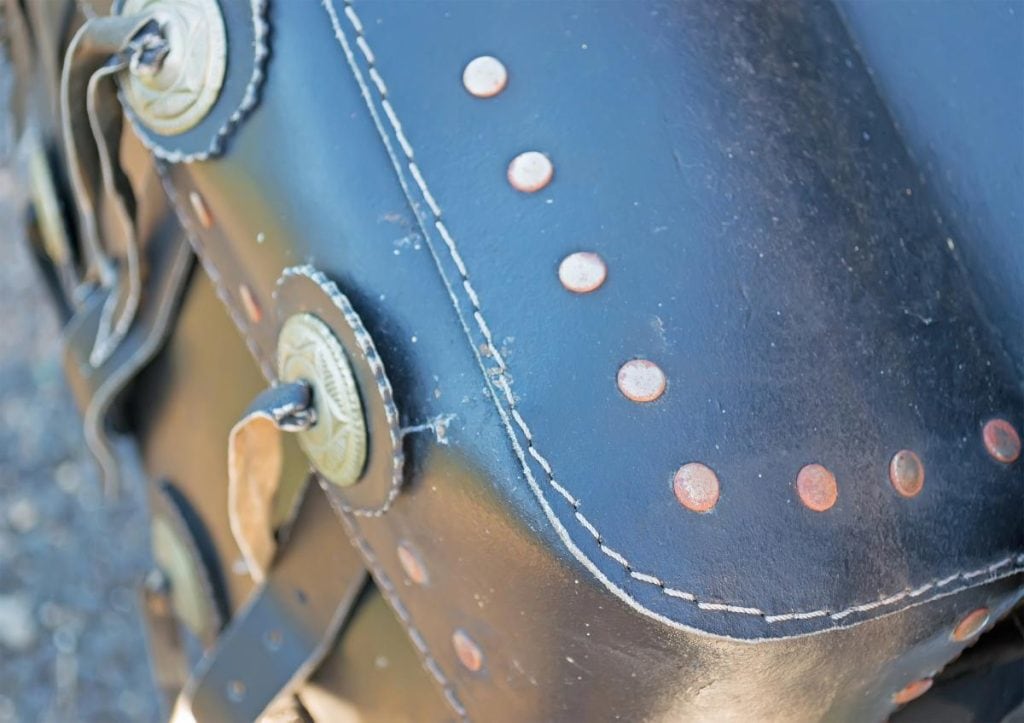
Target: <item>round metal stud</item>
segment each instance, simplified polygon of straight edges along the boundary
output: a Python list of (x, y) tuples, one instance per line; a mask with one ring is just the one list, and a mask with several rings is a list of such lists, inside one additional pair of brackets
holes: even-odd
[(232, 702), (239, 703), (245, 698), (246, 691), (246, 687), (244, 683), (238, 680), (232, 680), (227, 685), (226, 692), (228, 697)]
[(618, 372), (617, 379), (618, 387), (622, 394), (632, 401), (641, 403), (652, 402), (658, 399), (665, 391), (667, 382), (664, 372), (654, 363), (644, 359), (633, 359), (622, 365)]
[(956, 626), (950, 636), (953, 641), (958, 642), (964, 642), (976, 636), (986, 625), (990, 618), (990, 610), (986, 607), (981, 607), (976, 609), (964, 616)]
[(418, 585), (426, 585), (429, 581), (429, 577), (425, 567), (419, 556), (408, 543), (402, 543), (397, 546), (397, 556), (404, 572), (410, 581)]
[(463, 85), (470, 94), (478, 98), (488, 98), (498, 95), (505, 87), (508, 80), (507, 70), (502, 62), (493, 56), (479, 56), (468, 63), (463, 72)]
[(910, 683), (892, 696), (892, 702), (897, 705), (903, 705), (919, 697), (929, 690), (932, 686), (933, 682), (933, 678), (924, 678)]
[(508, 166), (507, 177), (509, 182), (516, 190), (526, 193), (534, 193), (546, 187), (553, 178), (554, 170), (553, 164), (547, 156), (537, 151), (528, 151), (515, 157)]
[(204, 229), (210, 229), (213, 225), (213, 218), (202, 196), (194, 190), (189, 193), (189, 200), (196, 218), (199, 223)]
[(831, 471), (819, 464), (809, 464), (801, 468), (797, 476), (796, 483), (798, 495), (802, 503), (811, 510), (819, 512), (827, 511), (836, 503), (838, 495), (837, 481)]
[(156, 133), (164, 135), (178, 135), (196, 126), (214, 106), (223, 85), (227, 64), (227, 38), (222, 14), (217, 0), (124, 0), (121, 15), (151, 13), (157, 19), (168, 50), (158, 65), (146, 67), (145, 72), (125, 72), (122, 77), (122, 87), (125, 98), (139, 120)]
[(607, 267), (603, 259), (598, 254), (591, 252), (576, 252), (565, 257), (559, 265), (558, 273), (559, 279), (564, 288), (578, 294), (583, 294), (591, 292), (599, 288), (605, 281), (607, 274)]
[(1021, 453), (1021, 439), (1014, 426), (1004, 419), (995, 418), (989, 421), (983, 427), (982, 434), (984, 445), (989, 455), (994, 459), (1005, 464), (1011, 464), (1019, 458)]
[(262, 319), (262, 310), (253, 293), (248, 285), (243, 284), (239, 286), (239, 296), (246, 314), (250, 322), (257, 325)]
[(483, 667), (483, 654), (479, 647), (469, 636), (465, 631), (458, 629), (453, 633), (452, 640), (453, 646), (459, 661), (466, 669), (472, 672), (478, 672)]
[(686, 508), (696, 512), (703, 513), (712, 509), (716, 504), (719, 498), (719, 481), (715, 472), (705, 465), (697, 462), (692, 462), (683, 465), (675, 474), (673, 480), (673, 490), (678, 501)]
[(892, 457), (889, 467), (889, 474), (892, 485), (900, 495), (909, 498), (916, 496), (921, 492), (925, 479), (925, 472), (923, 464), (917, 454), (910, 450), (904, 449), (899, 451)]
[(303, 380), (312, 386), (317, 422), (309, 429), (297, 433), (300, 445), (319, 472), (330, 482), (342, 487), (354, 484), (361, 477), (367, 456), (367, 434), (362, 405), (351, 367), (341, 344), (327, 325), (317, 317), (308, 313), (300, 313), (290, 317), (285, 323), (278, 338), (278, 369), (281, 380), (289, 382)]

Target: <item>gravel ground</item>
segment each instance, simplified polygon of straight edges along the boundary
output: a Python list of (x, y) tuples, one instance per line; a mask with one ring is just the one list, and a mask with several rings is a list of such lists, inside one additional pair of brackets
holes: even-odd
[(148, 530), (142, 490), (126, 489), (116, 501), (103, 498), (97, 474), (84, 446), (78, 414), (62, 375), (58, 324), (28, 253), (17, 217), (24, 184), (13, 160), (16, 156), (5, 101), (10, 72), (0, 57), (0, 299), (0, 721), (145, 721), (157, 719), (156, 695), (149, 674), (134, 587), (148, 568)]

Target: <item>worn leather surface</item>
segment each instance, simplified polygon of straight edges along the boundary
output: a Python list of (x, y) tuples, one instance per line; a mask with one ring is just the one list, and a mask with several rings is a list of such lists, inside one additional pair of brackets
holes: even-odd
[(939, 12), (917, 3), (876, 3), (842, 2), (839, 6), (850, 33), (904, 139), (939, 204), (939, 211), (952, 231), (957, 254), (971, 274), (973, 292), (977, 294), (997, 336), (1017, 365), (1018, 380), (1024, 380), (1024, 171), (1024, 84), (1020, 83), (1024, 57), (1024, 15), (1016, 2), (988, 2), (980, 12), (976, 4), (960, 1), (943, 3)]
[[(344, 518), (373, 573), (456, 714), (497, 719), (663, 718), (878, 719), (891, 710), (890, 695), (911, 680), (930, 675), (961, 650), (948, 633), (960, 616), (983, 603), (999, 616), (1019, 597), (1016, 556), (1021, 551), (1021, 466), (993, 463), (980, 444), (980, 424), (997, 414), (1021, 427), (1021, 398), (1012, 363), (973, 303), (971, 288), (914, 166), (832, 7), (824, 5), (356, 4), (354, 21), (342, 4), (291, 2), (271, 6), (272, 52), (260, 106), (237, 128), (223, 160), (171, 167), (167, 185), (188, 224), (187, 191), (200, 192), (216, 220), (212, 230), (190, 229), (207, 268), (243, 334), (271, 378), (276, 316), (252, 324), (241, 315), (240, 283), (267, 309), (283, 268), (310, 262), (336, 282), (366, 324), (389, 374), (407, 434), (404, 491), (381, 519)], [(668, 480), (679, 465), (695, 459), (716, 469), (723, 496), (713, 513), (697, 517), (674, 502)], [(655, 404), (636, 407), (614, 389), (617, 366), (635, 355), (657, 360), (669, 377), (668, 392)], [(610, 264), (609, 281), (594, 295), (574, 298), (559, 287), (555, 269), (566, 252), (597, 250)], [(465, 62), (483, 52), (498, 54), (511, 71), (509, 88), (490, 102), (471, 99), (458, 82)], [(839, 503), (823, 515), (801, 507), (792, 488), (797, 469), (810, 461), (828, 465), (839, 479)], [(556, 169), (552, 186), (533, 196), (517, 195), (503, 179), (509, 159), (530, 148), (550, 154)], [(885, 478), (889, 457), (904, 446), (919, 452), (928, 471), (924, 491), (911, 501), (898, 497)], [(454, 629), (465, 629), (485, 653), (484, 668), (475, 675), (461, 668), (449, 643)], [(431, 574), (428, 587), (406, 582), (394, 551), (399, 540), (416, 547)], [(370, 73), (370, 57), (431, 196), (423, 195)], [(635, 571), (695, 597), (681, 600)], [(768, 617), (794, 611), (814, 616), (773, 622)], [(438, 212), (466, 273), (437, 227)], [(574, 513), (580, 511), (600, 534), (600, 544)], [(577, 504), (558, 494), (543, 464)]]

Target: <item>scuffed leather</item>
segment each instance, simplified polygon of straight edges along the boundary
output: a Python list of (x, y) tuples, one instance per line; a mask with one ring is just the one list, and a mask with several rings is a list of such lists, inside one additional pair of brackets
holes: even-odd
[[(172, 167), (167, 180), (188, 223), (187, 192), (201, 193), (217, 222), (211, 230), (191, 228), (197, 248), (228, 306), (239, 310), (242, 282), (269, 308), (281, 269), (307, 261), (336, 281), (364, 321), (392, 381), (406, 436), (405, 490), (380, 519), (344, 518), (367, 563), (456, 714), (492, 719), (880, 719), (893, 709), (890, 696), (909, 681), (930, 675), (961, 650), (948, 633), (962, 614), (986, 604), (997, 618), (1019, 598), (1021, 465), (1001, 466), (984, 455), (979, 425), (996, 414), (1021, 427), (1021, 399), (1010, 361), (983, 323), (931, 200), (832, 7), (822, 5), (356, 4), (354, 22), (340, 0), (328, 10), (313, 2), (276, 3), (270, 8), (273, 42), (262, 103), (235, 135), (231, 152), (218, 162)], [(695, 459), (713, 466), (722, 480), (722, 498), (711, 515), (688, 514), (673, 499), (668, 480), (679, 465)], [(614, 389), (617, 366), (635, 355), (655, 359), (669, 375), (668, 392), (652, 406), (636, 407)], [(601, 252), (611, 269), (603, 289), (580, 299), (561, 290), (554, 270), (564, 254), (581, 249)], [(827, 464), (839, 478), (839, 503), (824, 515), (801, 508), (792, 487), (796, 471), (809, 461)], [(458, 82), (464, 63), (484, 52), (499, 55), (512, 72), (508, 90), (486, 103), (469, 97)], [(550, 154), (556, 167), (553, 185), (533, 197), (516, 194), (503, 177), (513, 155), (533, 148)], [(910, 501), (897, 497), (886, 479), (888, 459), (903, 446), (921, 453), (928, 473), (923, 493)], [(236, 312), (236, 324), (266, 367), (273, 358), (276, 317), (252, 325)], [(431, 574), (426, 588), (406, 584), (394, 550), (400, 539), (416, 546)], [(462, 669), (449, 642), (455, 629), (467, 630), (486, 656), (479, 674)], [(371, 58), (430, 196), (421, 189), (370, 73)], [(771, 622), (769, 615), (820, 612), (811, 618)], [(545, 465), (577, 504), (556, 492)], [(664, 594), (665, 587), (691, 593), (694, 601)], [(443, 436), (427, 423), (449, 417)]]

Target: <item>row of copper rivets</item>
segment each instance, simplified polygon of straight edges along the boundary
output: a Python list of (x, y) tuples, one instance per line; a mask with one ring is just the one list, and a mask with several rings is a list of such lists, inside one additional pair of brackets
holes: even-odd
[[(686, 508), (696, 512), (708, 512), (716, 506), (720, 493), (718, 476), (709, 467), (697, 461), (680, 466), (673, 479), (673, 488), (678, 501)], [(662, 396), (667, 386), (666, 376), (659, 366), (647, 359), (637, 358), (623, 363), (617, 375), (617, 386), (625, 397), (637, 403), (653, 402)], [(601, 288), (607, 277), (607, 265), (597, 252), (579, 251), (567, 255), (559, 265), (558, 276), (563, 288), (577, 294), (587, 294)], [(823, 512), (832, 508), (838, 499), (838, 485), (832, 472), (820, 464), (808, 464), (799, 470), (796, 480), (797, 494), (803, 504), (812, 511)], [(533, 193), (546, 187), (553, 177), (554, 169), (549, 157), (535, 151), (519, 154), (508, 166), (507, 178), (512, 187), (522, 192)], [(466, 90), (478, 98), (490, 98), (500, 93), (507, 85), (508, 72), (497, 58), (485, 56), (474, 59), (465, 69), (463, 79)], [(896, 492), (905, 498), (913, 498), (922, 491), (925, 479), (925, 469), (920, 457), (912, 450), (902, 449), (893, 456), (889, 465), (889, 478)], [(992, 419), (982, 429), (982, 440), (986, 450), (993, 459), (1006, 464), (1016, 461), (1021, 454), (1021, 441), (1014, 427), (1004, 419)], [(981, 607), (965, 615), (950, 634), (951, 641), (965, 642), (980, 633), (990, 619), (989, 608)], [(480, 650), (463, 631), (457, 630), (453, 640), (460, 661), (470, 670), (479, 670), (482, 660)], [(932, 686), (932, 677), (910, 682), (892, 696), (893, 704), (904, 704), (924, 694)], [(411, 581), (420, 582), (426, 578), (422, 566), (407, 547), (399, 546), (399, 558)]]
[[(719, 481), (713, 470), (697, 461), (682, 465), (673, 478), (673, 488), (680, 503), (695, 512), (708, 512), (719, 499)], [(661, 368), (646, 359), (632, 359), (621, 366), (617, 379), (619, 390), (630, 400), (642, 403), (656, 401), (663, 393), (668, 383)], [(564, 258), (557, 271), (563, 287), (579, 295), (599, 289), (607, 277), (607, 265), (597, 253), (575, 252)], [(796, 486), (801, 501), (811, 510), (824, 511), (833, 506), (838, 496), (838, 488), (833, 474), (820, 464), (808, 464), (798, 472)], [(507, 173), (509, 183), (517, 190), (528, 193), (539, 191), (550, 183), (554, 172), (550, 159), (535, 150), (519, 154), (510, 164)], [(508, 76), (504, 65), (494, 57), (481, 56), (468, 63), (463, 75), (465, 89), (477, 98), (494, 97), (504, 89)], [(1019, 436), (1010, 422), (994, 418), (983, 427), (983, 442), (991, 457), (1006, 464), (1016, 461), (1022, 449)], [(916, 496), (924, 485), (924, 468), (919, 457), (911, 450), (900, 450), (890, 461), (890, 479), (897, 492), (906, 497)], [(482, 650), (463, 629), (457, 629), (452, 636), (452, 644), (460, 663), (471, 672), (478, 672), (483, 666)], [(978, 634), (990, 620), (989, 610), (983, 606), (967, 614), (954, 628), (950, 639), (964, 643)], [(397, 557), (408, 579), (416, 585), (428, 585), (429, 578), (421, 559), (406, 542), (397, 547)], [(904, 704), (922, 695), (933, 685), (931, 677), (910, 682), (891, 697), (895, 704)], [(198, 223), (205, 229), (213, 227), (213, 218), (201, 195), (194, 191), (188, 197)], [(262, 317), (262, 312), (249, 287), (243, 284), (238, 290), (249, 320), (257, 324)]]

